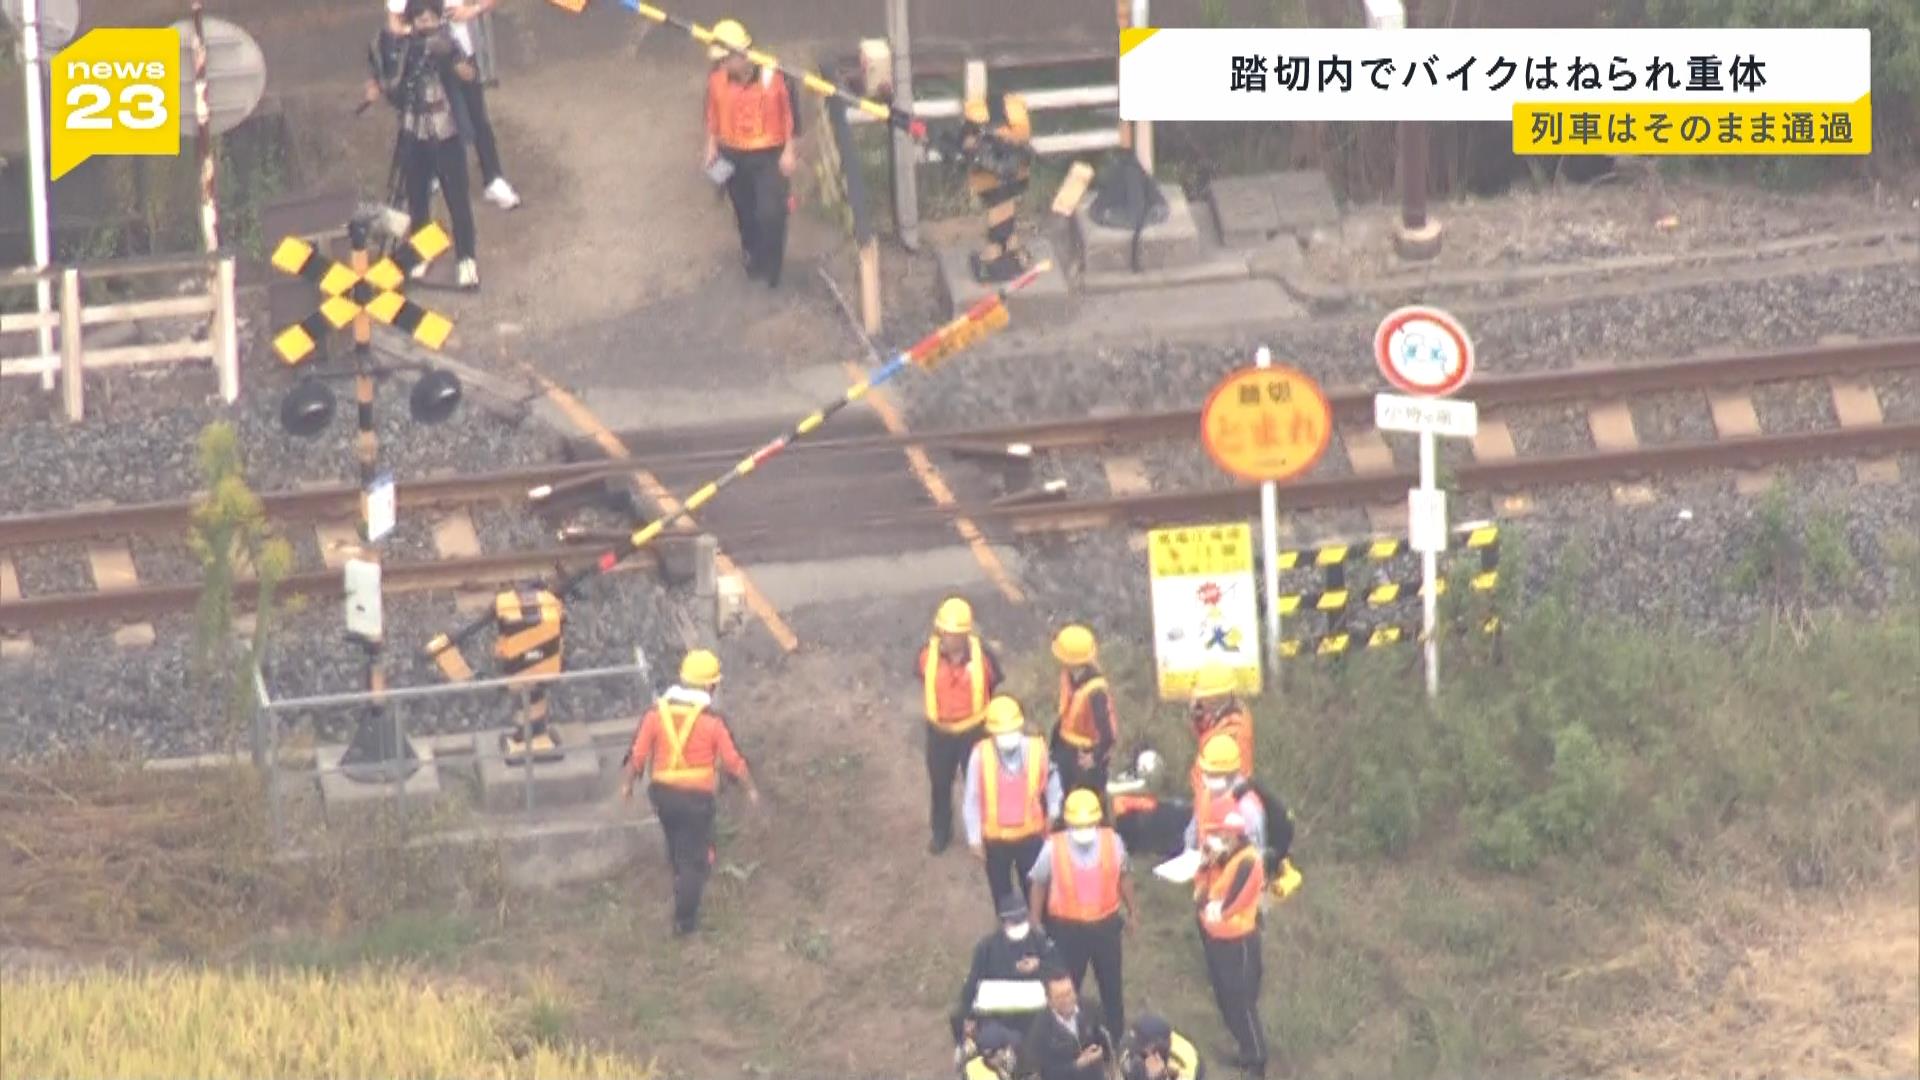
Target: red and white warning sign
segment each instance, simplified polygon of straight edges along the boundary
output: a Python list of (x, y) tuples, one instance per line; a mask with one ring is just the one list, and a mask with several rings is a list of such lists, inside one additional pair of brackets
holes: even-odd
[(1375, 334), (1375, 356), (1382, 374), (1392, 385), (1413, 396), (1443, 397), (1458, 391), (1470, 378), (1474, 362), (1474, 347), (1464, 328), (1453, 316), (1437, 308), (1413, 306), (1395, 310), (1382, 321)]

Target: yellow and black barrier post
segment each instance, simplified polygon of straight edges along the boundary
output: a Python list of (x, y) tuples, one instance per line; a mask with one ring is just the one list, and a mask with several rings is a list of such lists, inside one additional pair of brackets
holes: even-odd
[[(1325, 618), (1322, 632), (1282, 640), (1279, 649), (1282, 658), (1343, 656), (1349, 652), (1420, 641), (1420, 623), (1393, 617), (1391, 609), (1422, 594), (1419, 567), (1395, 567), (1396, 561), (1411, 551), (1405, 538), (1384, 538), (1359, 543), (1328, 543), (1316, 548), (1280, 551), (1277, 564), (1282, 572), (1316, 570), (1322, 575), (1317, 589), (1284, 593), (1279, 597), (1281, 615), (1290, 618), (1313, 612)], [(1491, 596), (1499, 583), (1499, 527), (1491, 522), (1461, 526), (1465, 550), (1478, 558), (1478, 566), (1466, 577), (1467, 586), (1475, 594)], [(1478, 629), (1498, 641), (1501, 624), (1497, 611), (1490, 609), (1480, 618)], [(1370, 567), (1372, 581), (1354, 585), (1349, 582), (1350, 568)], [(1439, 596), (1447, 592), (1447, 578), (1439, 576), (1434, 583)], [(1368, 619), (1353, 619), (1361, 611), (1375, 617)]]

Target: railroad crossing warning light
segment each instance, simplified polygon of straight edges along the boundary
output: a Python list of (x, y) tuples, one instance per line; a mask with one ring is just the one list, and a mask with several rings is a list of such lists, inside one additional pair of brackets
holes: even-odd
[(410, 413), (414, 420), (423, 424), (436, 424), (447, 420), (457, 408), (462, 396), (462, 389), (458, 378), (449, 371), (434, 369), (423, 374), (409, 396)]
[[(527, 677), (558, 674), (563, 666), (564, 605), (558, 596), (539, 584), (500, 591), (495, 597), (496, 657), (506, 675)], [(530, 753), (534, 761), (554, 760), (560, 756), (558, 740), (547, 724), (548, 707), (546, 682), (520, 687), (522, 697), (519, 721), (515, 728), (501, 735), (500, 745), (509, 764), (523, 764)]]
[(306, 378), (296, 384), (283, 401), (280, 413), (281, 426), (289, 433), (304, 438), (316, 436), (329, 425), (336, 411), (335, 396), (320, 379)]

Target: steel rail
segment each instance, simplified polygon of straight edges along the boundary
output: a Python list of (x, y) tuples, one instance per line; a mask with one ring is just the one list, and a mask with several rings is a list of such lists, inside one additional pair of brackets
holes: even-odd
[[(1666, 473), (1769, 466), (1816, 459), (1920, 452), (1920, 420), (1890, 424), (1463, 465), (1454, 472), (1453, 489), (1464, 493), (1543, 489), (1591, 482), (1633, 480)], [(974, 519), (1006, 522), (1015, 534), (1071, 532), (1120, 525), (1146, 526), (1256, 513), (1258, 487), (1237, 487), (1207, 491), (1158, 493), (1061, 502), (1003, 503), (924, 509), (862, 519), (835, 519), (838, 526), (859, 528), (943, 520), (960, 513)], [(51, 624), (84, 621), (125, 621), (190, 611), (198, 601), (198, 583), (36, 597), (0, 603), (0, 629), (20, 631)], [(571, 545), (537, 551), (388, 566), (382, 576), (389, 592), (476, 588), (593, 561), (601, 549), (591, 545)], [(1281, 508), (1299, 510), (1386, 504), (1399, 501), (1418, 478), (1410, 470), (1370, 475), (1308, 479), (1277, 487)], [(295, 575), (281, 586), (281, 594), (331, 598), (341, 596), (344, 580), (335, 570)], [(744, 556), (753, 554), (754, 538), (791, 531), (787, 526), (730, 538), (731, 545)], [(236, 583), (235, 602), (251, 603), (254, 582)], [(658, 560), (645, 551), (632, 568), (658, 568)]]
[[(130, 589), (38, 596), (0, 603), (0, 628), (12, 632), (57, 624), (92, 621), (131, 621), (193, 611), (200, 597), (201, 583), (138, 586)], [(597, 547), (570, 545), (529, 552), (491, 554), (468, 558), (423, 562), (385, 564), (382, 568), (382, 589), (386, 594), (488, 587), (592, 560), (600, 553)], [(279, 586), (279, 595), (331, 599), (344, 595), (344, 577), (337, 569), (293, 575)], [(256, 580), (248, 578), (234, 584), (233, 596), (236, 606), (250, 609), (256, 596)], [(658, 561), (650, 556), (632, 563), (630, 569), (657, 569)]]
[[(1740, 386), (1849, 374), (1920, 369), (1920, 336), (1623, 366), (1588, 366), (1477, 379), (1469, 396), (1482, 409), (1539, 405), (1577, 398), (1614, 398), (1722, 386)], [(1166, 410), (1113, 417), (1077, 417), (974, 428), (828, 439), (797, 443), (790, 451), (796, 455), (917, 447), (998, 453), (1015, 444), (1046, 452), (1189, 438), (1199, 432), (1199, 409)], [(519, 498), (539, 484), (573, 485), (626, 471), (738, 459), (747, 447), (727, 448), (616, 461), (600, 460), (551, 464), (499, 472), (399, 482), (396, 493), (401, 506), (426, 507), (471, 504), (497, 498)], [(0, 547), (17, 547), (102, 537), (186, 531), (192, 515), (191, 499), (0, 518)], [(349, 484), (261, 495), (269, 519), (300, 522), (355, 514), (360, 491)], [(1375, 387), (1348, 387), (1328, 392), (1337, 421), (1369, 424)]]

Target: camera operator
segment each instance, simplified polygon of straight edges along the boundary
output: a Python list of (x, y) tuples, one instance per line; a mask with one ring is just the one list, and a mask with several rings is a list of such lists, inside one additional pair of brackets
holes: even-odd
[[(460, 91), (471, 123), (470, 134), (476, 153), (484, 186), (481, 195), (500, 209), (512, 210), (522, 202), (512, 185), (505, 179), (495, 136), (486, 107), (484, 82), (477, 78), (460, 82)], [(492, 10), (497, 0), (467, 0), (448, 4), (444, 13), (448, 31), (466, 59), (471, 62), (477, 57), (470, 23)], [(387, 0), (390, 28), (397, 33), (404, 32), (407, 0)]]
[(395, 153), (406, 195), (411, 230), (424, 226), (429, 219), (432, 185), (437, 178), (451, 217), (459, 285), (464, 289), (478, 289), (475, 226), (470, 196), (465, 147), (471, 126), (460, 85), (477, 80), (475, 65), (462, 54), (443, 20), (444, 0), (405, 0), (401, 32), (385, 27), (373, 45), (376, 77), (366, 88), (368, 102), (383, 96), (399, 111), (400, 128)]

